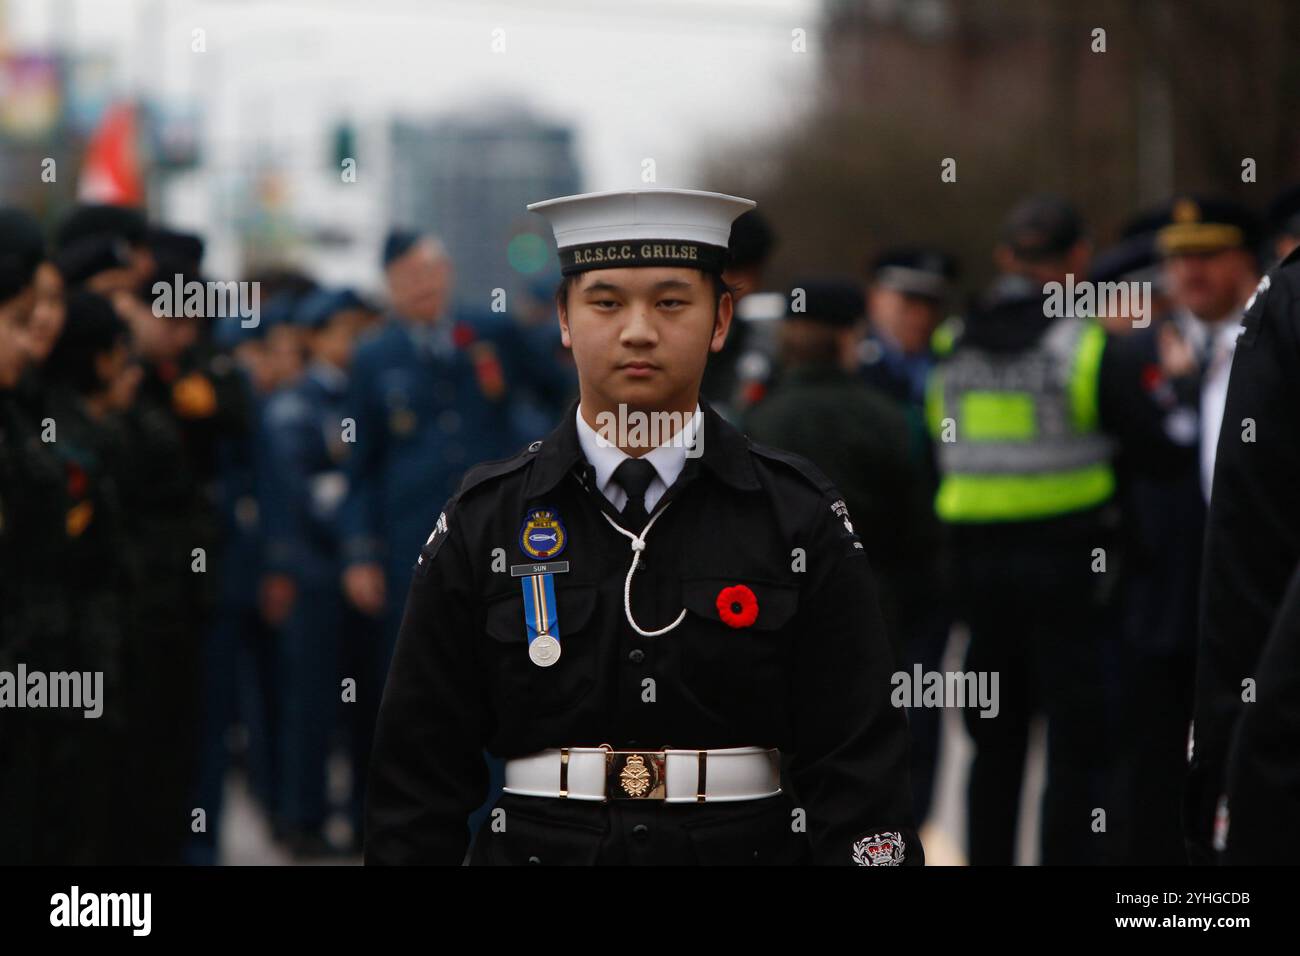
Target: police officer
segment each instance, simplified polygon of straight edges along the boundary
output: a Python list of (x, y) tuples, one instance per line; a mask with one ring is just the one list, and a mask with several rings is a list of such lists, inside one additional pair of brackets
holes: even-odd
[(871, 328), (860, 344), (861, 374), (868, 383), (911, 407), (920, 408), (924, 401), (925, 382), (934, 362), (932, 338), (943, 320), (957, 270), (955, 260), (934, 248), (909, 246), (890, 248), (880, 253), (872, 264), (868, 290), (867, 307)]
[[(1201, 485), (1204, 497), (1208, 502), (1218, 435), (1228, 383), (1228, 377), (1246, 303), (1261, 278), (1257, 250), (1258, 224), (1254, 213), (1232, 200), (1186, 196), (1177, 198), (1170, 207), (1170, 221), (1157, 233), (1157, 244), (1164, 260), (1163, 275), (1174, 310), (1170, 321), (1162, 326), (1164, 350), (1174, 353), (1181, 351), (1186, 373), (1196, 379), (1199, 395)], [(1178, 361), (1166, 359), (1168, 365)]]
[(1050, 307), (1050, 285), (1084, 273), (1089, 247), (1078, 215), (1068, 203), (1053, 197), (1030, 197), (1011, 211), (995, 255), (1004, 273), (968, 319), (939, 329), (941, 359), (928, 381), (927, 411), (941, 474), (935, 509), (950, 534), (958, 615), (970, 626), (966, 670), (1000, 673), (1000, 712), (988, 720), (968, 709), (967, 725), (977, 746), (969, 784), (970, 858), (975, 865), (1012, 863), (1029, 720), (1038, 712), (1047, 716), (1048, 759), (1041, 839), (1043, 864), (1101, 862), (1106, 854), (1090, 813), (1109, 803), (1106, 660), (1112, 597), (1108, 562), (1116, 558), (1114, 444), (1135, 450), (1165, 444), (1163, 415), (1141, 388), (1140, 376), (1094, 321)]
[(1229, 862), (1288, 862), (1294, 860), (1296, 630), (1294, 572), (1300, 561), (1300, 503), (1295, 492), (1300, 474), (1300, 440), (1294, 417), (1297, 383), (1295, 356), (1300, 339), (1296, 308), (1300, 293), (1300, 251), (1294, 250), (1261, 281), (1248, 304), (1234, 357), (1219, 440), (1205, 543), (1192, 748), (1183, 819), (1193, 863), (1213, 862), (1216, 850), (1227, 849)]
[[(892, 662), (866, 557), (841, 493), (806, 459), (751, 443), (698, 398), (706, 357), (722, 348), (732, 317), (731, 298), (719, 280), (730, 223), (753, 203), (721, 194), (672, 189), (645, 189), (569, 197), (532, 205), (554, 226), (564, 277), (556, 298), (561, 328), (578, 366), (580, 399), (551, 434), (517, 455), (472, 469), (445, 506), (420, 553), (377, 730), (368, 801), (366, 856), (370, 863), (461, 863), (468, 843), (466, 818), (487, 793), (483, 749), (506, 759), (505, 790), (474, 843), (473, 863), (752, 863), (921, 864), (923, 856), (911, 819), (905, 717), (889, 703)], [(781, 786), (782, 754), (795, 793)]]

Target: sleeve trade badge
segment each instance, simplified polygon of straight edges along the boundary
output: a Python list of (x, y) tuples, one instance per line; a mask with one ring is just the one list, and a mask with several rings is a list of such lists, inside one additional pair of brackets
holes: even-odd
[(521, 529), (519, 543), (524, 555), (537, 560), (545, 560), (555, 557), (563, 551), (567, 543), (567, 534), (557, 514), (548, 509), (535, 509), (528, 514)]

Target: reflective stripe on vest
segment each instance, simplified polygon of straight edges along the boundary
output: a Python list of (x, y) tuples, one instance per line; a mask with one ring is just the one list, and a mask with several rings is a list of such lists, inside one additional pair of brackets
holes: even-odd
[(927, 418), (936, 446), (942, 478), (936, 501), (936, 513), (948, 522), (1020, 521), (1046, 518), (1099, 505), (1113, 495), (1112, 440), (1098, 431), (1098, 377), (1106, 335), (1096, 323), (1075, 318), (1057, 319), (1032, 350), (1006, 355), (960, 345), (933, 373), (927, 389)]

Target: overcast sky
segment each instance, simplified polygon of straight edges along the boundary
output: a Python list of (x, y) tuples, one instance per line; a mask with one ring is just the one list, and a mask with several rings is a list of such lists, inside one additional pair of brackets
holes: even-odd
[[(207, 112), (206, 136), (226, 145), (211, 158), (238, 156), (257, 144), (318, 151), (322, 132), (338, 114), (347, 114), (364, 126), (382, 126), (390, 116), (431, 117), (451, 111), (472, 112), (494, 102), (520, 102), (541, 115), (575, 126), (587, 188), (602, 189), (638, 185), (642, 159), (655, 158), (659, 185), (693, 185), (697, 160), (720, 138), (732, 142), (788, 121), (808, 104), (818, 56), (816, 0), (263, 0), (0, 0), (7, 5), (12, 41), (19, 46), (47, 47), (56, 42), (84, 50), (111, 51), (118, 59), (117, 85), (125, 92), (146, 90), (177, 98), (194, 95)], [(808, 31), (808, 53), (791, 52), (791, 34), (796, 28)], [(205, 29), (207, 53), (191, 53), (192, 30)], [(504, 52), (493, 52), (494, 30), (503, 30)]]

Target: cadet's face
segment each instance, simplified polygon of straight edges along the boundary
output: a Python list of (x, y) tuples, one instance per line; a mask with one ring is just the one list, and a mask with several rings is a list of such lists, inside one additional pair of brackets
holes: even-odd
[(116, 411), (122, 411), (130, 407), (133, 402), (136, 389), (142, 376), (142, 370), (132, 359), (126, 342), (120, 342), (111, 350), (96, 356), (95, 362), (97, 375), (101, 383), (101, 392), (107, 397), (109, 408)]
[(361, 328), (364, 313), (354, 310), (345, 310), (334, 315), (324, 328), (311, 336), (311, 350), (314, 356), (339, 368), (346, 369), (350, 364), (355, 340)]
[(52, 350), (62, 332), (65, 319), (65, 310), (63, 294), (63, 283), (60, 273), (51, 263), (41, 263), (37, 271), (35, 284), (36, 298), (29, 329), (31, 335), (34, 361), (43, 363)]
[(261, 340), (251, 340), (239, 344), (234, 350), (235, 359), (248, 373), (258, 394), (267, 394), (276, 387), (275, 370), (269, 358), (265, 343)]
[(297, 379), (301, 373), (304, 362), (304, 346), (301, 331), (294, 327), (282, 324), (271, 327), (266, 336), (266, 352), (274, 381), (277, 387)]
[(1226, 317), (1245, 301), (1253, 287), (1255, 279), (1253, 262), (1247, 253), (1239, 249), (1229, 249), (1215, 252), (1171, 256), (1165, 261), (1164, 269), (1169, 296), (1173, 302), (1205, 321), (1217, 321)]
[(32, 344), (26, 327), (34, 298), (34, 294), (30, 288), (19, 295), (0, 304), (0, 388), (11, 389), (16, 385), (24, 368), (30, 359)]
[(615, 410), (622, 403), (632, 410), (693, 410), (709, 352), (721, 350), (732, 318), (731, 296), (725, 293), (715, 310), (711, 279), (698, 270), (677, 268), (628, 268), (590, 271), (580, 274), (569, 290), (567, 304), (559, 309), (563, 344), (572, 350), (578, 372), (582, 402), (589, 411)]

